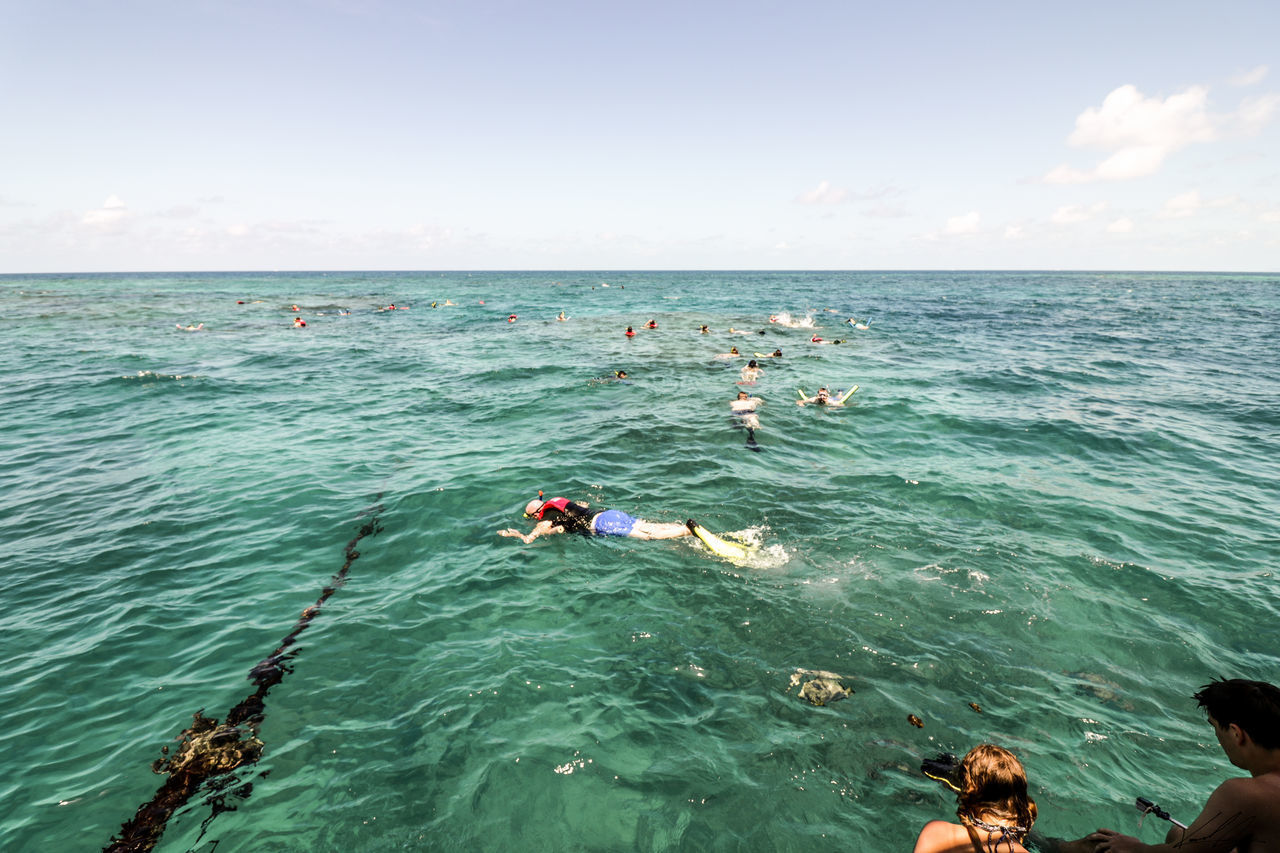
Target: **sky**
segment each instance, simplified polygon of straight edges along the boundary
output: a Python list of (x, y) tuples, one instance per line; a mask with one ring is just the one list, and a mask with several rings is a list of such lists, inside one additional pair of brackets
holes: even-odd
[(1280, 2), (864, 2), (860, 0), (573, 2), (354, 0), (0, 0), (0, 273), (216, 270), (1046, 269), (1280, 271)]

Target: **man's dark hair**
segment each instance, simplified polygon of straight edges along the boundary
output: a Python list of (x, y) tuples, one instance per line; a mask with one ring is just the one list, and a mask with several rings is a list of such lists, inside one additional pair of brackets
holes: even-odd
[(1223, 729), (1233, 723), (1249, 734), (1253, 741), (1264, 749), (1280, 749), (1280, 688), (1266, 682), (1237, 679), (1215, 681), (1204, 686), (1193, 696), (1201, 706)]

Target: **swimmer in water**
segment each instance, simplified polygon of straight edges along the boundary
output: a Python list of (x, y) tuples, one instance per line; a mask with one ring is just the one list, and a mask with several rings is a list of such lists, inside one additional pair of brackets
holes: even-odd
[(203, 330), (205, 324), (201, 323), (196, 325), (188, 325), (184, 327), (182, 324), (178, 323), (176, 327), (180, 330), (189, 331), (196, 331)]
[(616, 370), (610, 375), (602, 377), (597, 377), (589, 380), (588, 384), (595, 385), (621, 381), (626, 384), (630, 384), (629, 375), (626, 370)]
[(658, 327), (655, 319), (651, 319), (646, 325), (646, 328), (653, 329), (657, 329)]
[(755, 359), (751, 359), (746, 366), (742, 368), (740, 375), (742, 383), (754, 384), (764, 372)]
[(714, 358), (721, 359), (729, 359), (739, 357), (740, 353), (734, 345), (728, 353), (717, 354)]
[(699, 330), (701, 334), (708, 334), (709, 330), (707, 325), (704, 324), (700, 326)]
[(747, 391), (739, 391), (735, 399), (730, 401), (730, 408), (734, 415), (739, 416), (744, 425), (753, 430), (760, 426), (756, 411), (761, 402), (760, 398), (751, 396)]
[(760, 423), (756, 410), (762, 401), (756, 397), (752, 397), (747, 391), (738, 391), (736, 399), (730, 401), (730, 407), (733, 414), (747, 432), (746, 446), (750, 449), (757, 451), (760, 449), (755, 438), (755, 430), (760, 428)]
[(296, 328), (303, 328), (307, 326), (307, 323), (300, 317), (295, 317), (293, 321), (293, 326)]
[(825, 386), (820, 388), (816, 395), (797, 401), (797, 406), (803, 406), (807, 404), (822, 405), (828, 405), (831, 403), (829, 390)]
[(498, 536), (521, 539), (525, 544), (529, 544), (539, 537), (567, 533), (576, 533), (588, 536), (614, 536), (646, 540), (669, 539), (690, 535), (689, 529), (683, 523), (662, 523), (645, 521), (617, 510), (592, 510), (586, 502), (570, 500), (560, 497), (544, 500), (540, 497), (529, 502), (524, 509), (524, 516), (538, 521), (528, 535), (514, 528), (499, 530)]
[(567, 321), (567, 317), (564, 311), (560, 311), (556, 318), (557, 321)]
[(629, 325), (626, 329), (625, 334), (626, 337), (630, 338), (635, 336), (635, 330)]

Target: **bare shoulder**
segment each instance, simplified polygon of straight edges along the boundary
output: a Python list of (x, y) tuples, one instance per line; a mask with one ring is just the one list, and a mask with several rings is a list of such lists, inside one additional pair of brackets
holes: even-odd
[(1227, 779), (1214, 790), (1200, 815), (1193, 823), (1189, 831), (1192, 841), (1201, 841), (1224, 845), (1230, 843), (1243, 853), (1266, 850), (1280, 850), (1280, 777), (1273, 773), (1255, 777), (1239, 777)]
[(1272, 809), (1280, 810), (1280, 774), (1269, 773), (1256, 777), (1237, 777), (1228, 779), (1221, 783), (1211, 796), (1211, 802), (1216, 800), (1219, 805), (1236, 804), (1243, 806), (1268, 806)]
[(950, 853), (959, 849), (971, 849), (967, 834), (963, 828), (959, 825), (940, 820), (935, 820), (927, 823), (922, 829), (916, 841), (913, 853)]

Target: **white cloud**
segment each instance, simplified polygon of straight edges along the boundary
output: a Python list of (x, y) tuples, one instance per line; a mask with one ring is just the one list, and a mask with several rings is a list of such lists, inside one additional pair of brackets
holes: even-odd
[(1198, 191), (1193, 190), (1170, 198), (1164, 204), (1160, 213), (1160, 218), (1184, 218), (1189, 217), (1206, 208), (1225, 208), (1238, 202), (1238, 196), (1226, 196), (1213, 199), (1203, 199)]
[(910, 215), (906, 208), (895, 204), (877, 204), (863, 211), (862, 215), (869, 218), (882, 219), (895, 219), (904, 218)]
[(847, 190), (832, 187), (829, 181), (823, 179), (817, 187), (796, 197), (795, 201), (801, 204), (810, 205), (836, 204), (844, 202), (848, 196)]
[(1106, 230), (1110, 233), (1114, 233), (1119, 234), (1132, 232), (1134, 228), (1134, 224), (1131, 218), (1127, 217), (1123, 217), (1112, 222), (1108, 225)]
[(1262, 125), (1269, 121), (1280, 106), (1280, 95), (1274, 94), (1245, 98), (1241, 103), (1235, 117), (1241, 127), (1241, 131), (1247, 134), (1256, 133)]
[(1060, 225), (1070, 225), (1086, 221), (1093, 218), (1105, 210), (1107, 206), (1107, 202), (1098, 202), (1090, 206), (1078, 205), (1070, 205), (1059, 207), (1049, 219), (1052, 223)]
[(948, 236), (973, 234), (978, 232), (981, 218), (979, 211), (972, 211), (966, 214), (949, 218), (946, 223), (941, 233)]
[(1169, 154), (1193, 143), (1213, 141), (1219, 135), (1215, 121), (1207, 110), (1208, 88), (1197, 85), (1165, 99), (1146, 97), (1132, 85), (1124, 85), (1108, 94), (1100, 107), (1090, 107), (1077, 117), (1075, 129), (1068, 138), (1068, 144), (1075, 147), (1108, 150), (1114, 152), (1093, 169), (1081, 170), (1062, 164), (1044, 176), (1045, 183), (1082, 183), (1101, 180), (1123, 180), (1147, 176), (1159, 170)]
[(105, 230), (114, 228), (123, 223), (129, 216), (128, 208), (120, 198), (113, 194), (106, 199), (100, 208), (88, 211), (81, 220), (84, 225)]
[(1206, 112), (1208, 89), (1197, 85), (1162, 101), (1158, 98), (1146, 98), (1131, 84), (1116, 89), (1105, 98), (1101, 108), (1089, 108), (1077, 118), (1075, 130), (1068, 139), (1069, 144), (1079, 147), (1124, 148), (1135, 146), (1178, 147), (1196, 141), (1207, 141), (1213, 138), (1213, 128)]
[(1191, 216), (1203, 206), (1199, 192), (1193, 190), (1168, 199), (1163, 206), (1160, 214), (1162, 218), (1183, 218)]
[(1025, 235), (1023, 226), (1019, 225), (1007, 225), (1004, 231), (1004, 238), (1010, 240), (1022, 239)]
[(1242, 72), (1231, 78), (1229, 81), (1231, 85), (1243, 87), (1255, 85), (1259, 83), (1266, 77), (1269, 70), (1267, 65), (1260, 65), (1250, 71)]
[(1275, 210), (1264, 211), (1260, 216), (1260, 218), (1263, 222), (1270, 223), (1280, 223), (1280, 209)]

